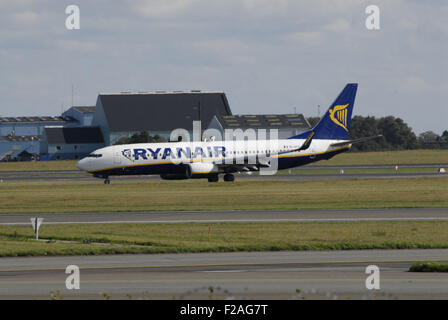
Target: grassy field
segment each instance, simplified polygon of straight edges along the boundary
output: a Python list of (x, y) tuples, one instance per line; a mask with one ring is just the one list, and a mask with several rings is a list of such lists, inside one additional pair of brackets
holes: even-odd
[(410, 267), (409, 271), (412, 272), (448, 272), (448, 263), (432, 262), (416, 262)]
[[(344, 165), (353, 165), (398, 164), (423, 164), (448, 163), (448, 150), (409, 150), (405, 151), (370, 152), (357, 153), (351, 152), (341, 154), (328, 161), (320, 161), (312, 165), (327, 165), (331, 166)], [(64, 160), (62, 161), (21, 162), (0, 162), (0, 171), (44, 171), (77, 170), (75, 160)]]
[(372, 208), (417, 207), (448, 207), (448, 180), (444, 178), (408, 178), (403, 179), (342, 180), (338, 181), (272, 181), (264, 179), (240, 180), (233, 183), (219, 183), (213, 184), (200, 180), (173, 181), (153, 180), (114, 180), (111, 185), (104, 185), (101, 180), (89, 181), (56, 181), (6, 182), (0, 183), (0, 213), (78, 212), (145, 211), (233, 210), (253, 210), (322, 209)]
[[(53, 255), (142, 253), (215, 252), (297, 250), (390, 249), (425, 248), (448, 248), (448, 222), (348, 222), (346, 223), (218, 223), (210, 224), (198, 223), (176, 224), (134, 224), (112, 225), (43, 225), (40, 230), (40, 237), (54, 240), (49, 242), (27, 240), (33, 237), (32, 227), (0, 226), (0, 256), (43, 255)], [(59, 241), (72, 241), (68, 243)]]
[(79, 170), (76, 166), (76, 160), (60, 160), (58, 161), (41, 161), (19, 162), (0, 162), (0, 172), (3, 171), (52, 171), (75, 170)]

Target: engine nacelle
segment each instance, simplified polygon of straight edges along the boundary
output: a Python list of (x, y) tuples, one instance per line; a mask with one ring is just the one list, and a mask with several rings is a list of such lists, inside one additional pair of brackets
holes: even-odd
[(218, 167), (212, 163), (194, 162), (195, 163), (184, 164), (182, 165), (184, 169), (184, 173), (169, 173), (160, 175), (162, 179), (167, 180), (181, 180), (193, 178), (206, 178), (213, 174), (218, 174)]
[(203, 162), (193, 162), (195, 163), (186, 164), (186, 175), (191, 178), (192, 178), (198, 175), (207, 175), (214, 173), (218, 173), (218, 168), (215, 164), (211, 163)]

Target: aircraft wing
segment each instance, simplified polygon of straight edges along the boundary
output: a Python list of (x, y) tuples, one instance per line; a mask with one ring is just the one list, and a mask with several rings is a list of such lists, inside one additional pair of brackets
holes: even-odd
[[(269, 168), (270, 166), (269, 157), (264, 154), (260, 157), (258, 154), (257, 156), (253, 155), (250, 157), (246, 155), (241, 157), (235, 157), (232, 159), (232, 163), (227, 163), (223, 160), (214, 162), (218, 167), (223, 169), (226, 173), (239, 172), (258, 171), (262, 168)], [(273, 156), (295, 152), (301, 150), (301, 148), (280, 152), (274, 154), (270, 154)], [(249, 158), (253, 161), (255, 157), (255, 163), (249, 163)]]

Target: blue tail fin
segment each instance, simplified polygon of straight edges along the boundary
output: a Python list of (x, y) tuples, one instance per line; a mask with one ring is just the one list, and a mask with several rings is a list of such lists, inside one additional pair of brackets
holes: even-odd
[(319, 122), (313, 129), (291, 138), (292, 139), (318, 139), (341, 140), (346, 140), (348, 134), (357, 88), (356, 82), (351, 84), (347, 84), (343, 90), (339, 95)]

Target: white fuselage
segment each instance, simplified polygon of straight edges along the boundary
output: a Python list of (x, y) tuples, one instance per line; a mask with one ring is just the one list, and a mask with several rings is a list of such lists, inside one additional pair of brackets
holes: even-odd
[(297, 151), (304, 143), (305, 139), (285, 139), (283, 140), (257, 140), (235, 141), (208, 141), (186, 142), (147, 143), (110, 146), (95, 151), (78, 162), (78, 168), (94, 174), (106, 176), (113, 175), (140, 174), (166, 174), (179, 172), (179, 165), (188, 164), (193, 167), (193, 174), (219, 173), (228, 172), (229, 167), (243, 169), (232, 171), (256, 171), (251, 169), (258, 165), (269, 166), (277, 165), (275, 169), (285, 169), (298, 166), (319, 160), (346, 150), (349, 146), (335, 148), (330, 145), (344, 140), (313, 140), (307, 150)]

